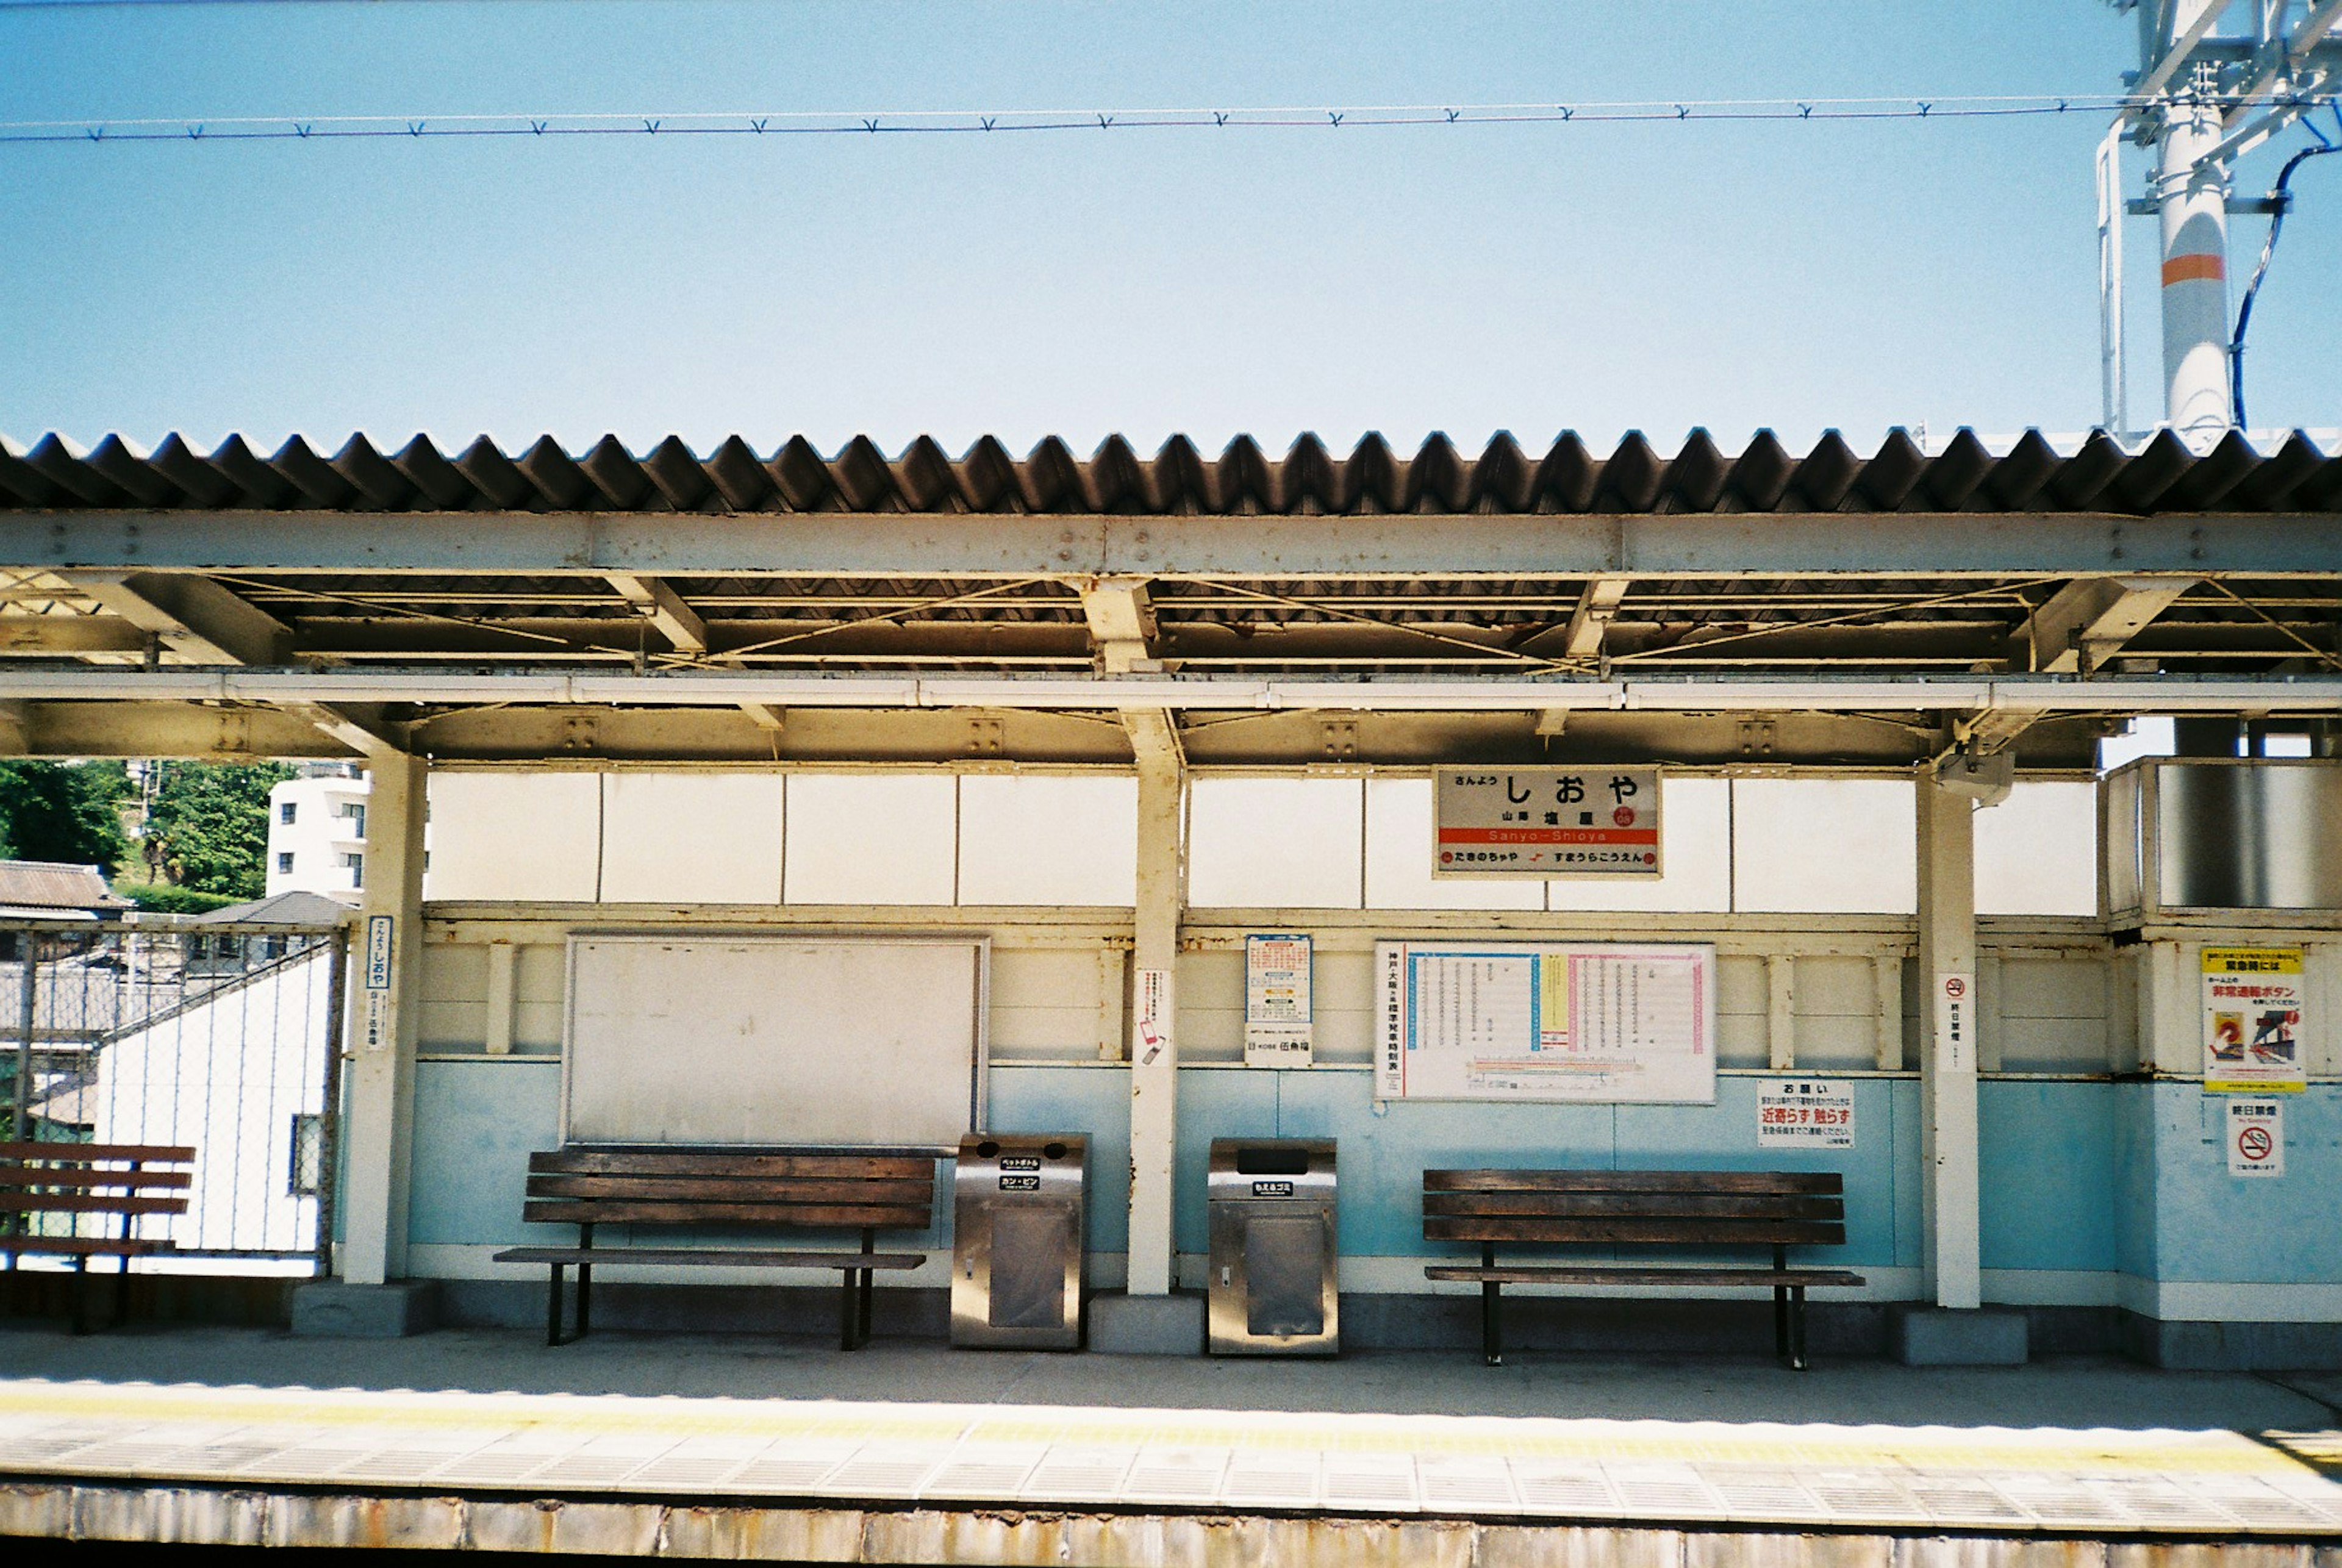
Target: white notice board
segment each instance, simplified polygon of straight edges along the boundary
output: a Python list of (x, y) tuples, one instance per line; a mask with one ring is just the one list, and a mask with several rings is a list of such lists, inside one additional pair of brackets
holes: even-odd
[(989, 944), (972, 938), (814, 938), (768, 935), (579, 934), (569, 941), (564, 1068), (564, 1141), (586, 1143), (874, 1145), (949, 1148), (981, 1122)]
[(1376, 944), (1378, 987), (1377, 1098), (1706, 1104), (1715, 1103), (1715, 951), (1712, 945), (1489, 942), (1383, 942)]

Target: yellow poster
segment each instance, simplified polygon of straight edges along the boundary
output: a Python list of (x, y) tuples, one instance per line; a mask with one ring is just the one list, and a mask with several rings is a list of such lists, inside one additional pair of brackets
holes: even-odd
[(2205, 1052), (2204, 1073), (2206, 1093), (2297, 1093), (2307, 1089), (2303, 959), (2300, 948), (2206, 947), (2201, 955)]

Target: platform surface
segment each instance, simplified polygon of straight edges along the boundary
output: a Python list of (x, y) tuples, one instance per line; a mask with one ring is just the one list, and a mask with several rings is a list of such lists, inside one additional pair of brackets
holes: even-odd
[(354, 1346), (251, 1330), (132, 1331), (75, 1339), (40, 1328), (0, 1327), (0, 1482), (76, 1482), (598, 1499), (1250, 1512), (1489, 1520), (2342, 1540), (2342, 1448), (2333, 1379), (2169, 1373), (2097, 1360), (1974, 1371), (1826, 1361), (1801, 1376), (1761, 1362), (1526, 1356), (1499, 1370), (1456, 1353), (1361, 1354), (1333, 1362), (1245, 1362), (974, 1352), (885, 1341), (861, 1353), (744, 1337), (609, 1335), (552, 1350), (515, 1331), (457, 1331)]

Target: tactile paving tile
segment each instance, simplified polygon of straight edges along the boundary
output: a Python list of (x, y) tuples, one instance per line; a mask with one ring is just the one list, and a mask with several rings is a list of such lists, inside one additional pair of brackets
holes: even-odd
[(1523, 1512), (1599, 1517), (1616, 1515), (1624, 1511), (1598, 1465), (1589, 1463), (1516, 1460), (1509, 1464)]
[(1316, 1451), (1290, 1449), (1260, 1450), (1238, 1449), (1232, 1453), (1223, 1482), (1220, 1501), (1232, 1506), (1304, 1508), (1316, 1506), (1320, 1493), (1320, 1457)]
[(1516, 1512), (1520, 1504), (1509, 1468), (1502, 1459), (1438, 1457), (1420, 1459), (1416, 1467), (1423, 1505), (1427, 1510), (1469, 1513), (1482, 1511), (1506, 1513)]
[(1403, 1453), (1330, 1453), (1326, 1456), (1325, 1492), (1326, 1506), (1389, 1513), (1413, 1513), (1423, 1507), (1423, 1496), (1416, 1488), (1414, 1455)]
[(950, 1450), (940, 1446), (872, 1443), (860, 1448), (822, 1479), (819, 1489), (826, 1494), (908, 1499), (916, 1496), (926, 1480), (950, 1458)]
[(1039, 1464), (1046, 1451), (1040, 1445), (962, 1444), (920, 1487), (921, 1499), (949, 1499), (979, 1503), (1018, 1496), (1029, 1474)]
[(2313, 1503), (2249, 1477), (2194, 1477), (2184, 1483), (2189, 1490), (2209, 1501), (2233, 1517), (2242, 1530), (2280, 1533), (2330, 1529), (2342, 1522), (2342, 1517), (2316, 1506)]
[(1787, 1471), (1708, 1463), (1698, 1466), (1699, 1472), (1721, 1500), (1727, 1517), (1736, 1522), (1768, 1523), (1823, 1521), (1830, 1517), (1828, 1509), (1800, 1482), (1798, 1475)]
[(2091, 1487), (2085, 1476), (2031, 1474), (1994, 1474), (1992, 1483), (2003, 1494), (2048, 1528), (2071, 1530), (2136, 1529), (2139, 1522), (2116, 1499)]
[(1907, 1483), (1916, 1500), (1927, 1510), (1931, 1522), (1938, 1525), (1985, 1528), (2027, 1527), (2031, 1522), (2030, 1515), (1980, 1478), (1968, 1475), (1928, 1472), (1911, 1474)]
[(782, 1443), (770, 1446), (733, 1473), (726, 1485), (728, 1493), (748, 1495), (803, 1496), (814, 1493), (825, 1477), (849, 1458), (853, 1446), (849, 1442), (832, 1444)]
[(1228, 1458), (1226, 1449), (1151, 1447), (1141, 1451), (1123, 1483), (1122, 1498), (1128, 1501), (1175, 1503), (1206, 1503), (1216, 1499)]
[(584, 1434), (559, 1434), (523, 1432), (455, 1458), (443, 1468), (438, 1479), (476, 1484), (515, 1484), (555, 1457), (585, 1445)]
[(1722, 1502), (1694, 1468), (1687, 1464), (1605, 1464), (1603, 1470), (1621, 1504), (1628, 1513), (1641, 1517), (1712, 1519), (1725, 1516)]
[(1066, 1446), (1052, 1446), (1025, 1482), (1019, 1495), (1027, 1502), (1106, 1503), (1121, 1497), (1124, 1483), (1138, 1454), (1136, 1449)]
[(631, 1488), (695, 1491), (716, 1489), (730, 1475), (766, 1450), (766, 1444), (755, 1440), (690, 1438), (668, 1452), (653, 1459), (628, 1475), (626, 1484)]
[(1901, 1485), (1892, 1472), (1866, 1470), (1800, 1471), (1800, 1478), (1832, 1519), (1872, 1523), (1927, 1523), (1931, 1518), (1925, 1505)]

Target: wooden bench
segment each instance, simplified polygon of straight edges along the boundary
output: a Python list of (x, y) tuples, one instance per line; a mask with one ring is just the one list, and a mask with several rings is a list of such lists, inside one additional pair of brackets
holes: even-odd
[[(930, 1154), (809, 1150), (569, 1146), (531, 1154), (523, 1217), (531, 1222), (576, 1224), (575, 1247), (525, 1246), (497, 1253), (495, 1262), (543, 1263), (550, 1268), (546, 1343), (563, 1343), (564, 1269), (578, 1270), (574, 1339), (589, 1331), (592, 1269), (596, 1263), (688, 1267), (830, 1269), (841, 1274), (841, 1348), (856, 1350), (870, 1334), (874, 1272), (915, 1270), (926, 1260), (923, 1253), (879, 1253), (874, 1247), (880, 1230), (926, 1230), (933, 1224), (936, 1158)], [(858, 1231), (860, 1246), (855, 1252), (738, 1246), (595, 1245), (596, 1226), (613, 1223), (670, 1229)]]
[[(1637, 1172), (1544, 1170), (1426, 1170), (1424, 1176), (1425, 1239), (1480, 1243), (1479, 1265), (1434, 1264), (1425, 1270), (1432, 1280), (1478, 1282), (1482, 1287), (1483, 1349), (1487, 1364), (1502, 1364), (1501, 1288), (1507, 1283), (1664, 1286), (1770, 1286), (1774, 1293), (1777, 1353), (1797, 1370), (1806, 1369), (1805, 1292), (1811, 1286), (1861, 1286), (1863, 1276), (1844, 1270), (1789, 1267), (1787, 1247), (1844, 1243), (1843, 1180), (1837, 1173)], [(1498, 1244), (1561, 1243), (1715, 1248), (1770, 1246), (1771, 1267), (1605, 1262), (1572, 1263), (1497, 1262)]]
[[(135, 1234), (141, 1215), (186, 1213), (195, 1149), (184, 1146), (82, 1144), (60, 1142), (0, 1143), (0, 1215), (5, 1215), (6, 1233), (0, 1238), (12, 1273), (20, 1255), (70, 1256), (75, 1275), (71, 1310), (74, 1333), (88, 1331), (86, 1299), (89, 1259), (106, 1254), (120, 1259), (119, 1273), (126, 1274), (131, 1258), (172, 1251), (172, 1241)], [(42, 1233), (34, 1228), (45, 1216), (71, 1216), (71, 1230), (64, 1233)], [(103, 1234), (82, 1233), (85, 1217), (94, 1215)], [(123, 1314), (125, 1287), (117, 1285), (115, 1320)]]

